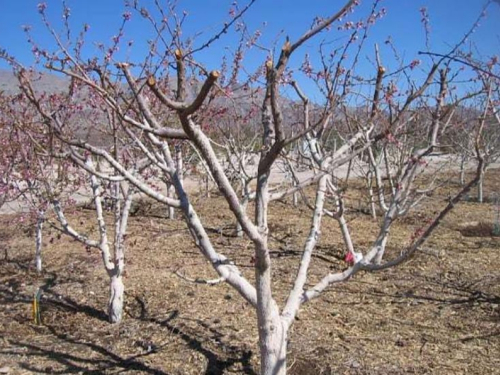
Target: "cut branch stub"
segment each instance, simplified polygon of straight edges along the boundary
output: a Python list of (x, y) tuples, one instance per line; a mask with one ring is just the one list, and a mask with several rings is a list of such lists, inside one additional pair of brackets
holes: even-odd
[(207, 79), (204, 83), (200, 91), (194, 101), (186, 108), (182, 112), (185, 117), (193, 113), (199, 109), (203, 103), (203, 102), (208, 95), (212, 87), (217, 80), (220, 75), (219, 71), (215, 70), (209, 73), (209, 75)]
[(268, 72), (272, 70), (273, 68), (273, 60), (271, 59), (269, 59), (266, 63), (265, 65)]
[(148, 86), (151, 87), (152, 87), (156, 85), (156, 80), (154, 76), (149, 76), (148, 80), (147, 81)]
[(182, 51), (180, 49), (176, 49), (174, 53), (174, 54), (176, 58), (176, 60), (181, 60), (182, 58)]

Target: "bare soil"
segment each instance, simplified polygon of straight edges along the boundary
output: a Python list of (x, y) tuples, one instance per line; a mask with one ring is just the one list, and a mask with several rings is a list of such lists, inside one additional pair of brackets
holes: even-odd
[[(107, 278), (99, 254), (49, 228), (44, 231), (44, 273), (38, 276), (33, 266), (34, 240), (31, 226), (20, 222), (18, 215), (0, 215), (0, 369), (8, 367), (11, 374), (226, 374), (235, 373), (254, 374), (258, 372), (258, 350), (255, 311), (228, 285), (209, 286), (187, 282), (176, 275), (176, 270), (191, 278), (212, 278), (216, 276), (193, 243), (182, 220), (165, 220), (161, 207), (152, 207), (131, 218), (127, 239), (126, 274), (126, 313), (122, 324), (109, 325), (105, 311), (108, 292)], [(303, 307), (290, 333), (288, 365), (290, 374), (500, 374), (500, 238), (487, 234), (481, 224), (476, 234), (467, 223), (493, 223), (494, 207), (491, 202), (479, 204), (471, 200), (461, 202), (427, 243), (423, 251), (400, 267), (382, 272), (358, 274), (354, 279), (332, 288), (320, 298)], [(294, 208), (287, 201), (272, 204), (270, 217), (276, 298), (283, 303), (297, 269), (303, 242), (308, 232), (310, 212), (304, 205)], [(249, 279), (253, 279), (251, 242), (246, 239), (233, 237), (234, 221), (222, 198), (195, 196), (193, 201), (217, 248), (236, 262)], [(335, 222), (325, 217), (320, 243), (315, 253), (309, 278), (309, 286), (330, 271), (345, 269), (341, 236)], [(438, 208), (443, 206), (457, 186), (450, 182), (436, 192), (422, 208), (411, 214), (394, 228), (389, 245), (390, 258), (410, 243), (412, 236)], [(377, 231), (377, 223), (363, 212), (366, 207), (361, 194), (349, 197), (349, 219), (356, 248), (367, 250)], [(91, 235), (96, 233), (92, 211), (82, 209), (71, 215), (72, 223)], [(32, 299), (37, 287), (43, 288), (41, 303), (42, 325), (34, 325), (32, 317)], [(485, 185), (486, 197), (500, 191), (500, 172), (491, 169)]]

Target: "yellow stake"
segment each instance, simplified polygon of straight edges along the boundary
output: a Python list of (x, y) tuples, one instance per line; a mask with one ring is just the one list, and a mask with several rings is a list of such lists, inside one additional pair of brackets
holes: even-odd
[(34, 322), (36, 325), (40, 325), (41, 323), (41, 319), (39, 302), (41, 293), (40, 289), (37, 289), (37, 291), (34, 296), (33, 301), (33, 318)]

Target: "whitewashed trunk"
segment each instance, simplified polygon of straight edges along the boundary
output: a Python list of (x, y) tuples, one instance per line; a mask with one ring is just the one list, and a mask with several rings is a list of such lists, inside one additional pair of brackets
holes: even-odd
[(465, 168), (466, 158), (464, 157), (461, 158), (460, 173), (460, 185), (463, 186), (465, 185)]
[(257, 310), (259, 338), (259, 343), (261, 362), (261, 375), (286, 375), (286, 354), (287, 332), (279, 314), (279, 309), (271, 294), (271, 273), (270, 260), (268, 251), (258, 251), (262, 249), (257, 249), (256, 270)]
[(337, 219), (341, 230), (344, 241), (345, 246), (346, 244), (347, 252), (350, 253), (354, 254), (354, 248), (349, 230), (347, 226), (347, 222), (344, 216), (345, 215), (342, 215)]
[[(392, 175), (391, 174), (391, 170), (390, 163), (387, 152), (387, 147), (383, 147), (383, 155), (385, 166), (386, 172), (386, 176), (388, 180), (391, 190), (392, 195), (395, 195), (396, 193), (395, 187)], [(377, 188), (379, 189), (382, 187), (380, 186)], [(383, 195), (383, 191), (381, 191), (382, 193)]]
[(42, 272), (42, 234), (44, 218), (44, 213), (45, 212), (41, 211), (38, 216), (37, 220), (35, 238), (35, 263), (37, 272), (40, 273)]
[(371, 175), (371, 173), (368, 177), (368, 190), (370, 202), (370, 210), (372, 218), (372, 219), (376, 220), (377, 219), (377, 215), (376, 208), (375, 199), (373, 191), (373, 183)]
[(279, 316), (276, 310), (276, 315), (268, 318), (264, 320), (264, 324), (262, 327), (259, 320), (259, 341), (261, 360), (261, 375), (285, 375), (287, 367), (286, 363), (287, 345), (287, 332), (281, 321)]
[(176, 169), (179, 180), (181, 184), (182, 186), (183, 184), (183, 179), (184, 175), (183, 170), (183, 158), (182, 149), (181, 145), (177, 145), (175, 148), (176, 155), (175, 163), (176, 161)]
[[(384, 221), (381, 228), (378, 236), (375, 242), (374, 247), (370, 253), (366, 255), (366, 259), (369, 261), (374, 258), (374, 264), (381, 265), (387, 243), (390, 230), (395, 217), (397, 216), (398, 205), (394, 203), (400, 198), (396, 196), (394, 201), (389, 208), (389, 210), (384, 217)], [(375, 251), (375, 255), (372, 257), (373, 254), (372, 251)]]
[(208, 173), (208, 171), (204, 178), (205, 188), (205, 196), (206, 198), (210, 198), (210, 179)]
[[(248, 182), (243, 180), (242, 183), (243, 188), (242, 189), (242, 201), (241, 206), (245, 213), (248, 205), (250, 191), (249, 190), (249, 186)], [(239, 221), (237, 221), (236, 226), (236, 233), (237, 237), (243, 237), (244, 231)]]
[[(168, 197), (173, 198), (174, 198), (175, 194), (175, 188), (173, 184), (170, 184), (167, 189), (167, 193)], [(168, 206), (168, 218), (173, 220), (174, 218), (175, 220), (175, 211), (174, 207), (170, 206)]]
[[(242, 227), (240, 222), (238, 220), (236, 223), (236, 236), (239, 237), (243, 237), (244, 233), (244, 231)], [(242, 203), (242, 206), (243, 210), (246, 210), (247, 205), (248, 201), (246, 198)]]
[(388, 236), (386, 234), (380, 242), (377, 241), (377, 245), (378, 249), (377, 255), (376, 255), (374, 263), (378, 265), (382, 264), (383, 257), (385, 252), (385, 248), (387, 243)]
[(124, 300), (124, 286), (121, 275), (113, 275), (110, 279), (110, 297), (108, 307), (108, 315), (110, 323), (118, 323), (122, 320)]
[(477, 195), (477, 199), (479, 203), (483, 203), (484, 199), (484, 193), (483, 184), (485, 171), (483, 170), (481, 170), (477, 190), (478, 188)]
[(268, 228), (267, 212), (269, 200), (268, 187), (269, 170), (260, 173), (257, 182), (255, 212), (256, 221), (261, 235), (265, 242), (256, 247), (256, 262), (255, 266), (256, 278), (257, 306), (257, 311), (259, 338), (259, 344), (261, 360), (261, 375), (286, 375), (286, 330), (283, 323), (280, 318), (279, 309), (272, 295), (271, 270), (271, 260), (267, 246)]

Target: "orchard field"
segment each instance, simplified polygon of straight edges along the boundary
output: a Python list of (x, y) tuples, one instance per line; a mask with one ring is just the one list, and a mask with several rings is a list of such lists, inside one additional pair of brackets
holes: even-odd
[[(97, 251), (87, 251), (84, 246), (49, 228), (44, 238), (45, 271), (39, 276), (33, 266), (33, 234), (31, 228), (19, 222), (16, 215), (1, 216), (0, 311), (0, 364), (11, 369), (11, 374), (118, 374), (203, 374), (258, 373), (258, 344), (254, 310), (228, 286), (198, 284), (181, 278), (214, 278), (213, 272), (197, 251), (182, 221), (163, 218), (163, 212), (153, 205), (144, 205), (130, 220), (127, 244), (125, 315), (120, 325), (110, 325), (103, 308), (108, 297), (107, 278)], [(474, 194), (462, 201), (415, 257), (402, 266), (377, 273), (360, 273), (349, 282), (332, 288), (326, 295), (301, 309), (287, 349), (290, 374), (495, 374), (500, 365), (500, 237), (492, 235), (495, 204), (491, 199), (500, 190), (500, 172), (496, 169), (488, 172), (485, 187), (486, 203), (474, 203)], [(307, 209), (303, 204), (295, 208), (288, 202), (277, 201), (268, 223), (273, 230), (270, 248), (275, 262), (276, 290), (288, 289), (296, 272), (299, 244), (308, 231)], [(252, 280), (253, 256), (246, 239), (234, 237), (234, 224), (223, 200), (219, 197), (206, 198), (200, 193), (194, 200), (203, 206), (199, 214), (207, 223), (212, 240), (234, 259), (248, 278)], [(311, 284), (331, 268), (345, 268), (340, 232), (331, 220), (326, 222), (310, 271)], [(388, 246), (390, 252), (407, 243), (415, 230), (436, 205), (443, 205), (449, 195), (446, 184), (422, 207), (396, 226)], [(359, 248), (367, 247), (377, 228), (370, 216), (358, 211), (358, 200), (354, 196), (349, 203), (353, 208), (349, 218)], [(32, 316), (33, 295), (38, 286), (43, 290), (41, 301), (42, 325), (35, 325)], [(71, 215), (71, 221), (79, 221), (92, 233), (92, 210), (81, 209)], [(158, 234), (149, 237), (150, 228)]]
[(346, 0), (331, 2), (277, 1), (221, 1), (145, 0), (98, 1), (52, 0), (24, 8), (24, 2), (5, 2), (0, 22), (9, 31), (0, 38), (0, 374), (258, 374), (262, 375), (365, 374), (492, 374), (500, 372), (500, 70), (497, 18), (500, 0), (414, 0)]

